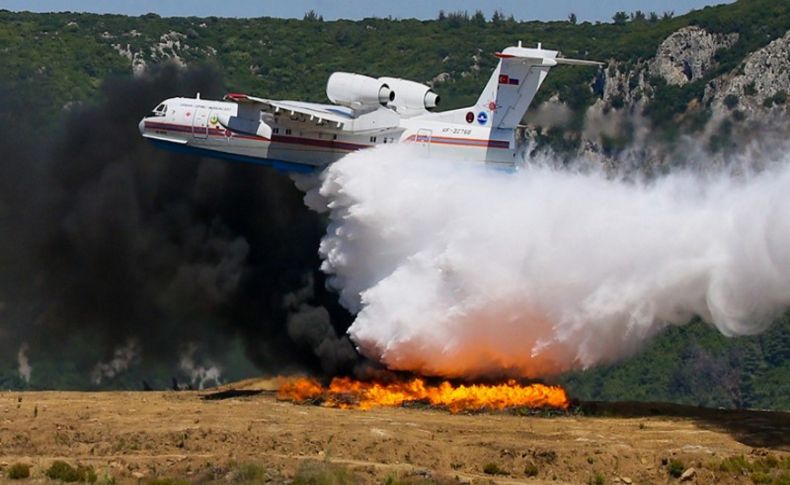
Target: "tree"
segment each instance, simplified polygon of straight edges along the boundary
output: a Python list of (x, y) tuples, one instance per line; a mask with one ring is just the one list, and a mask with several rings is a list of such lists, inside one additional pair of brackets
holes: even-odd
[(637, 10), (631, 14), (631, 20), (633, 21), (642, 22), (646, 20), (646, 16), (645, 13), (640, 10)]
[(658, 21), (658, 16), (656, 12), (655, 11), (651, 11), (648, 17), (649, 22), (654, 23)]
[(612, 18), (615, 24), (618, 25), (623, 25), (627, 22), (628, 18), (628, 16), (626, 12), (622, 11), (617, 11)]
[(459, 28), (465, 23), (469, 21), (469, 16), (467, 11), (458, 11), (454, 12), (450, 12), (447, 17), (450, 27), (455, 28)]
[(476, 11), (472, 19), (475, 24), (482, 27), (486, 25), (486, 19), (484, 13), (480, 10), (476, 10)]
[(568, 20), (571, 24), (576, 25), (577, 23), (577, 18), (576, 14), (572, 12), (572, 13), (569, 14), (568, 19)]
[(735, 348), (721, 355), (713, 356), (711, 352), (695, 342), (690, 349), (691, 356), (690, 361), (690, 379), (694, 388), (699, 389), (709, 389), (713, 386), (717, 387), (722, 395), (726, 396), (735, 409), (745, 408), (746, 402), (743, 390), (744, 384), (740, 370), (741, 364), (748, 350), (741, 348)]
[(446, 19), (446, 15), (444, 10), (439, 10), (438, 16), (438, 20), (440, 21), (444, 21)]
[(306, 21), (321, 22), (323, 21), (323, 17), (316, 12), (315, 10), (311, 9), (305, 13), (303, 19), (304, 20)]
[(674, 17), (674, 11), (665, 11), (662, 16), (662, 20), (668, 20)]
[(491, 18), (492, 23), (496, 25), (501, 23), (504, 19), (504, 14), (499, 10), (495, 10), (492, 15), (492, 20)]

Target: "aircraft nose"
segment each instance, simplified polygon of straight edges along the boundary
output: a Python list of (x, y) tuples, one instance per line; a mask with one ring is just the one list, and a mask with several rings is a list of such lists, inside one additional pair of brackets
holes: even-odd
[(144, 134), (145, 128), (145, 118), (142, 118), (138, 125), (138, 128), (141, 134)]

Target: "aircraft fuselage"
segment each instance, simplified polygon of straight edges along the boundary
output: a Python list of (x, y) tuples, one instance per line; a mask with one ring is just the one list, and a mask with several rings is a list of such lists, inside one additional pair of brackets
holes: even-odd
[(240, 104), (231, 102), (179, 97), (165, 100), (159, 105), (165, 108), (142, 119), (139, 124), (140, 132), (158, 147), (176, 151), (231, 160), (269, 165), (281, 170), (307, 172), (331, 164), (350, 152), (383, 144), (402, 143), (414, 143), (427, 155), (473, 161), (513, 164), (516, 147), (513, 130), (494, 130), (478, 123), (476, 113), (474, 124), (468, 123), (465, 110), (463, 114), (463, 125), (430, 119), (431, 115), (400, 120), (399, 126), (363, 133), (348, 133), (340, 130), (294, 123), (286, 112), (276, 114), (260, 112), (258, 116), (271, 130), (268, 136), (236, 130), (222, 124), (221, 120), (239, 116)]

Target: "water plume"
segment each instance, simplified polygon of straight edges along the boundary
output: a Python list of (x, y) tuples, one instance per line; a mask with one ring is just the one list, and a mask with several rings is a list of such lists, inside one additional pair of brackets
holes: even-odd
[(596, 173), (554, 168), (550, 160), (536, 160), (514, 173), (502, 173), (471, 164), (428, 158), (418, 147), (394, 146), (350, 154), (327, 170), (320, 185), (304, 198), (317, 210), (328, 210), (331, 222), (319, 248), (330, 285), (339, 292), (342, 304), (357, 315), (348, 333), (363, 354), (394, 369), (451, 377), (509, 376), (542, 377), (617, 360), (633, 354), (666, 325), (683, 325), (697, 315), (728, 336), (758, 334), (790, 303), (790, 172), (787, 155), (760, 163), (768, 168), (759, 173), (703, 175), (682, 171), (651, 180), (624, 179)]

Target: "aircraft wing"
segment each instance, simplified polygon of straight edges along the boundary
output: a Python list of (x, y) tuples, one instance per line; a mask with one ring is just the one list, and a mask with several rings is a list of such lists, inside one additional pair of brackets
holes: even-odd
[(249, 105), (266, 112), (283, 116), (295, 122), (312, 124), (318, 126), (327, 126), (342, 129), (344, 125), (351, 123), (355, 119), (351, 110), (341, 106), (293, 101), (279, 101), (254, 97), (243, 94), (232, 93), (225, 96), (223, 100), (235, 102), (242, 105)]

